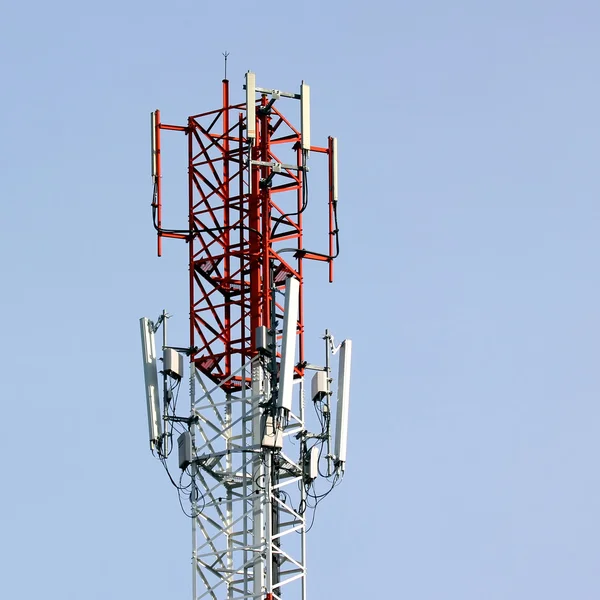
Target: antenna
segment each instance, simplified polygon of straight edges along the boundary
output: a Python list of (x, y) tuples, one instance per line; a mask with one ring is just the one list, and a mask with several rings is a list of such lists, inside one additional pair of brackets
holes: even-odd
[(224, 57), (224, 79), (227, 80), (227, 62), (228, 56), (231, 54), (227, 51), (226, 51), (222, 53)]
[(301, 145), (303, 150), (308, 154), (311, 146), (310, 139), (310, 86), (302, 81), (301, 88)]
[(148, 421), (149, 435), (150, 445), (152, 450), (157, 447), (162, 437), (162, 426), (159, 395), (158, 376), (154, 328), (152, 322), (144, 316), (140, 321), (141, 338), (143, 359)]
[(345, 340), (341, 345), (339, 351), (338, 384), (337, 395), (335, 445), (335, 450), (337, 465), (339, 469), (344, 470), (346, 459), (348, 424), (349, 400), (350, 383), (351, 355), (352, 344), (351, 340)]
[(338, 200), (338, 169), (337, 146), (337, 138), (332, 137), (332, 148), (331, 152), (332, 170), (332, 200), (337, 203)]
[(285, 295), (283, 329), (278, 404), (279, 407), (289, 411), (292, 407), (293, 388), (298, 315), (299, 301), (299, 281), (294, 277), (290, 277), (286, 280), (285, 289)]
[(246, 138), (253, 141), (256, 137), (256, 93), (255, 74), (249, 70), (246, 74)]
[(157, 163), (156, 132), (156, 114), (155, 111), (151, 112), (151, 174), (153, 179), (155, 179), (157, 175)]

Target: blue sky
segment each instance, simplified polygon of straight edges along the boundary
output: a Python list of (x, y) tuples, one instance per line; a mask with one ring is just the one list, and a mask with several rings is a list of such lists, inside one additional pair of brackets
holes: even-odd
[[(16, 599), (188, 598), (191, 580), (189, 526), (161, 469), (148, 452), (138, 328), (140, 315), (156, 316), (164, 306), (174, 313), (172, 332), (186, 335), (186, 249), (167, 243), (163, 260), (157, 259), (150, 213), (148, 112), (159, 107), (166, 122), (176, 123), (219, 104), (223, 51), (228, 50), (232, 93), (242, 99), (243, 72), (254, 69), (260, 85), (294, 90), (304, 78), (312, 90), (313, 142), (335, 134), (340, 144), (340, 217), (342, 250), (333, 287), (322, 270), (312, 269), (306, 287), (310, 344), (318, 352), (323, 328), (354, 340), (349, 462), (345, 483), (322, 504), (309, 540), (309, 598), (409, 598), (413, 600), (597, 599), (600, 595), (599, 443), (600, 215), (598, 178), (600, 85), (598, 79), (600, 5), (591, 1), (322, 2), (286, 3), (112, 2), (89, 6), (60, 1), (4, 4), (0, 21), (0, 162), (3, 176), (0, 263), (4, 320), (0, 356), (6, 378), (2, 386), (3, 492), (0, 496), (0, 575), (4, 596)], [(177, 217), (177, 184), (172, 184), (172, 216)]]

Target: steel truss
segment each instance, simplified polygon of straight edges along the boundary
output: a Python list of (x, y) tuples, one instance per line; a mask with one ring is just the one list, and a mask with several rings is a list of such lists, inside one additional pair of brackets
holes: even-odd
[[(329, 254), (310, 252), (303, 248), (303, 214), (308, 199), (306, 153), (301, 147), (301, 132), (274, 106), (269, 106), (265, 95), (257, 100), (256, 123), (256, 139), (251, 142), (244, 136), (247, 129), (245, 104), (230, 105), (228, 80), (223, 82), (223, 107), (189, 117), (187, 127), (161, 123), (159, 110), (153, 115), (158, 160), (154, 206), (160, 256), (163, 237), (183, 239), (189, 244), (190, 308), (190, 338), (191, 358), (196, 367), (213, 381), (239, 391), (243, 385), (239, 377), (231, 374), (255, 355), (254, 333), (259, 326), (273, 327), (272, 320), (282, 317), (282, 308), (275, 300), (273, 291), (283, 289), (287, 278), (293, 276), (300, 281), (300, 308), (297, 328), (299, 352), (298, 375), (302, 376), (304, 359), (303, 278), (303, 259), (328, 262), (331, 282), (333, 275), (333, 247), (336, 234), (332, 185), (332, 137), (326, 147), (311, 146), (311, 152), (325, 154), (329, 162)], [(187, 137), (189, 222), (187, 230), (169, 230), (162, 226), (162, 180), (160, 154), (161, 132), (165, 130), (184, 132)], [(281, 160), (292, 155), (294, 160)]]
[[(257, 356), (231, 375), (242, 380), (241, 389), (234, 394), (228, 385), (215, 385), (198, 369), (192, 366), (191, 380), (193, 452), (194, 462), (190, 468), (192, 476), (193, 599), (205, 598), (234, 600), (251, 599), (280, 599), (286, 591), (286, 597), (306, 598), (305, 538), (306, 526), (303, 508), (306, 504), (302, 464), (302, 437), (305, 432), (302, 380), (298, 382), (299, 402), (296, 411), (288, 413), (287, 423), (281, 423), (283, 431), (283, 448), (279, 450), (263, 446), (264, 422), (264, 407), (268, 402), (272, 385), (265, 360)], [(250, 379), (251, 386), (243, 384)]]

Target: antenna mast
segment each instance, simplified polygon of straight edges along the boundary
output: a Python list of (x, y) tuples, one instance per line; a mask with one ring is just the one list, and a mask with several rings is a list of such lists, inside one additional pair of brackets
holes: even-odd
[[(310, 145), (310, 88), (303, 81), (297, 93), (257, 87), (254, 72), (246, 73), (245, 102), (231, 104), (226, 53), (221, 108), (188, 117), (186, 126), (164, 124), (158, 110), (151, 114), (152, 145), (153, 213), (160, 257), (163, 238), (179, 239), (188, 243), (190, 320), (188, 344), (181, 348), (167, 346), (166, 332), (163, 337), (163, 399), (161, 412), (157, 396), (159, 391), (154, 334), (169, 316), (164, 311), (156, 325), (144, 317), (141, 322), (151, 449), (167, 467), (172, 448), (178, 448), (180, 500), (192, 523), (193, 599), (306, 599), (306, 533), (312, 524), (317, 503), (340, 481), (345, 469), (351, 344), (349, 339), (336, 348), (328, 331), (325, 335), (326, 354), (324, 367), (307, 363), (304, 354), (304, 260), (325, 262), (333, 282), (333, 263), (339, 252), (337, 217), (337, 141), (330, 137), (324, 146)], [(188, 223), (184, 229), (164, 228), (162, 210), (161, 135), (165, 131), (183, 132), (188, 151)], [(315, 195), (314, 203), (326, 201), (329, 218), (326, 252), (305, 249), (303, 217), (313, 199), (308, 196), (308, 158), (326, 160), (329, 184), (325, 194)], [(190, 413), (186, 417), (176, 415), (176, 405), (183, 374), (182, 353), (189, 358)], [(336, 408), (331, 403), (333, 378), (329, 358), (340, 350)], [(297, 103), (295, 119), (284, 116), (283, 106)], [(305, 378), (310, 370), (314, 372), (307, 402)]]

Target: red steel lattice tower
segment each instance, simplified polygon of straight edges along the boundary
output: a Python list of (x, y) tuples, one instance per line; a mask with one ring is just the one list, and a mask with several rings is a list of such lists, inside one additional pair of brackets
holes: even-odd
[[(241, 387), (240, 377), (232, 375), (240, 364), (256, 353), (255, 332), (261, 326), (271, 329), (273, 316), (282, 317), (282, 307), (274, 296), (274, 289), (283, 289), (287, 277), (294, 276), (300, 283), (300, 306), (297, 330), (299, 338), (299, 358), (297, 372), (301, 376), (304, 358), (303, 327), (303, 260), (327, 261), (329, 268), (329, 280), (333, 281), (333, 262), (336, 237), (335, 214), (335, 139), (330, 137), (327, 146), (311, 146), (309, 130), (308, 85), (302, 84), (300, 94), (287, 94), (301, 101), (304, 131), (300, 131), (278, 110), (273, 99), (281, 98), (280, 91), (255, 89), (259, 96), (253, 111), (245, 104), (230, 104), (229, 82), (224, 79), (222, 108), (189, 117), (186, 127), (162, 123), (159, 111), (154, 112), (153, 123), (155, 140), (156, 190), (154, 204), (159, 256), (163, 237), (184, 239), (189, 245), (190, 305), (190, 339), (191, 359), (199, 370), (217, 384), (224, 382), (231, 390)], [(187, 136), (188, 154), (189, 231), (171, 231), (163, 228), (160, 148), (161, 132), (166, 130), (183, 132)], [(303, 246), (303, 213), (307, 203), (307, 157), (309, 152), (325, 154), (329, 165), (329, 254), (307, 251)], [(246, 76), (252, 86), (253, 73)], [(255, 120), (248, 125), (248, 118)]]

